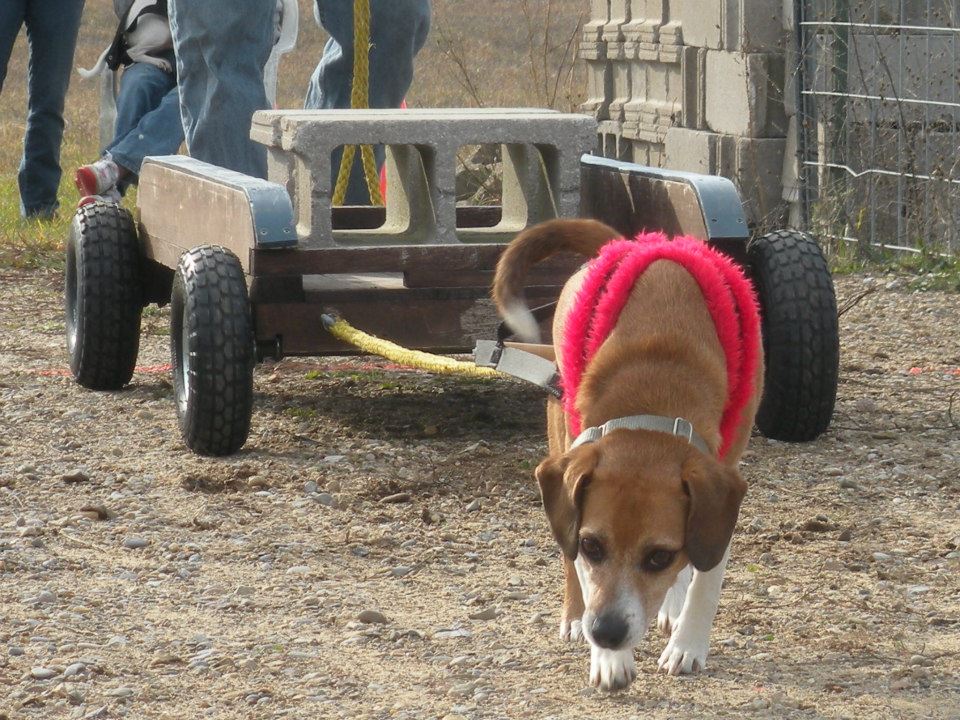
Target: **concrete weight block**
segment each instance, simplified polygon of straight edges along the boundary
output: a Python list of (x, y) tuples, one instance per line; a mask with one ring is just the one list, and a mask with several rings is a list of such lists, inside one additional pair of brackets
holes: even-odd
[[(597, 122), (586, 116), (523, 108), (503, 109), (260, 111), (254, 115), (251, 138), (268, 146), (277, 182), (296, 186), (291, 196), (301, 247), (348, 246), (505, 241), (528, 224), (554, 217), (573, 217), (579, 210), (579, 157), (595, 148)], [(331, 153), (342, 145), (385, 144), (388, 152), (387, 172), (389, 189), (385, 225), (375, 230), (333, 230), (332, 221)], [(498, 144), (503, 147), (503, 210), (501, 223), (492, 228), (456, 228), (456, 154), (462, 146)]]
[(611, 0), (590, 0), (590, 18), (584, 25), (583, 36), (585, 42), (595, 42), (602, 41), (602, 37), (604, 28), (610, 20), (610, 8)]
[(722, 38), (722, 47), (727, 50), (742, 52), (782, 52), (787, 37), (783, 25), (783, 4), (767, 0), (726, 0), (723, 7)]
[(609, 105), (613, 95), (613, 81), (612, 64), (605, 60), (595, 60), (586, 62), (587, 78), (587, 97), (580, 107), (581, 112), (590, 115), (597, 121), (609, 118)]
[(740, 191), (748, 221), (761, 227), (772, 228), (781, 224), (786, 210), (781, 182), (787, 138), (737, 138), (735, 142), (736, 168), (732, 179)]
[(675, 127), (667, 130), (665, 137), (664, 150), (664, 156), (666, 167), (673, 169), (704, 174), (716, 174), (718, 170), (718, 141), (719, 135), (713, 132)]
[(705, 107), (706, 125), (713, 131), (748, 137), (784, 137), (787, 127), (783, 100), (784, 60), (782, 55), (757, 53), (749, 54), (720, 51), (709, 51), (706, 60), (706, 78)]
[(671, 4), (671, 17), (677, 21), (683, 29), (683, 35), (688, 46), (698, 47), (717, 50), (723, 48), (723, 35), (724, 5), (732, 0), (675, 0)]

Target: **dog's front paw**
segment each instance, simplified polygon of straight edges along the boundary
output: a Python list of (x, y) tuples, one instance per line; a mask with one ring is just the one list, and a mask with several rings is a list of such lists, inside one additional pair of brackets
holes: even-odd
[(669, 637), (672, 631), (672, 620), (669, 613), (662, 608), (658, 613), (657, 620), (657, 628), (664, 636)]
[(665, 636), (669, 637), (676, 626), (684, 604), (692, 573), (690, 565), (680, 571), (674, 585), (668, 590), (658, 612), (657, 621), (657, 627)]
[(591, 656), (590, 685), (599, 686), (602, 690), (611, 691), (620, 690), (627, 687), (636, 677), (636, 670), (633, 649), (613, 650), (591, 646)]
[(709, 645), (709, 638), (692, 637), (683, 632), (682, 625), (674, 628), (671, 638), (661, 655), (658, 662), (659, 668), (671, 675), (686, 674), (693, 673), (705, 669)]
[(578, 642), (583, 639), (582, 624), (581, 618), (569, 619), (564, 618), (560, 624), (560, 637), (561, 641)]

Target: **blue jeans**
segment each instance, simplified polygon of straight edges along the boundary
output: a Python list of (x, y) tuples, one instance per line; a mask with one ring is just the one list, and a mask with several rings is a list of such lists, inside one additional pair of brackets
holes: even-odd
[(253, 112), (268, 107), (263, 81), (263, 70), (273, 45), (275, 0), (169, 0), (170, 23), (176, 55), (180, 97), (180, 109), (188, 150), (191, 156), (210, 163), (261, 178), (266, 178), (266, 147), (249, 140)]
[(118, 189), (123, 193), (130, 184), (136, 184), (144, 157), (150, 155), (167, 155), (176, 153), (185, 137), (181, 120), (176, 76), (147, 63), (138, 62), (127, 67), (122, 74), (119, 94), (117, 100), (117, 114), (114, 139), (104, 150), (110, 153), (114, 161), (132, 174), (118, 184)]
[(64, 101), (71, 75), (77, 35), (85, 0), (0, 0), (0, 92), (3, 86), (12, 49), (21, 26), (25, 24), (29, 46), (28, 85), (28, 110), (22, 158), (18, 175), (21, 213), (25, 216), (50, 217), (58, 207), (57, 192), (61, 176), (60, 153), (64, 128)]
[[(426, 41), (430, 26), (431, 11), (429, 0), (371, 0), (371, 31), (369, 61), (369, 108), (399, 108), (413, 80), (414, 58)], [(321, 59), (311, 78), (305, 102), (305, 109), (350, 109), (353, 68), (353, 0), (317, 0), (317, 14), (323, 26), (331, 36), (326, 45)], [(349, 204), (369, 204), (369, 196), (364, 179), (359, 153), (357, 152), (345, 200)], [(337, 150), (332, 159), (333, 183), (339, 169), (341, 152)], [(383, 164), (384, 151), (382, 146), (375, 146), (378, 167)]]

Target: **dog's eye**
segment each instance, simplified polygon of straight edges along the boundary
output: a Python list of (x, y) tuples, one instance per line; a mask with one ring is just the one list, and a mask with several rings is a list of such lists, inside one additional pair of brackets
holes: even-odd
[(602, 545), (597, 539), (590, 536), (582, 536), (580, 543), (580, 549), (584, 556), (592, 563), (598, 563), (602, 561), (604, 556), (604, 550)]
[(642, 564), (643, 569), (650, 572), (658, 572), (667, 568), (674, 560), (676, 553), (673, 551), (662, 549), (657, 549), (648, 554)]

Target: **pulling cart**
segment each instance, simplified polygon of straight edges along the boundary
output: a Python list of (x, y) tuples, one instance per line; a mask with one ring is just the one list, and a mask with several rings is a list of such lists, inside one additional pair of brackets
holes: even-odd
[[(833, 411), (838, 373), (838, 337), (836, 304), (830, 272), (814, 238), (788, 229), (751, 239), (737, 190), (727, 179), (646, 167), (594, 156), (597, 125), (587, 116), (526, 109), (463, 110), (266, 111), (255, 114), (251, 136), (269, 148), (269, 180), (257, 179), (180, 156), (147, 158), (141, 170), (136, 217), (117, 205), (97, 202), (78, 209), (67, 241), (66, 322), (70, 367), (79, 384), (94, 390), (118, 390), (131, 380), (138, 351), (141, 311), (149, 303), (170, 304), (173, 380), (179, 424), (186, 445), (200, 454), (225, 455), (240, 450), (248, 434), (253, 407), (253, 371), (260, 359), (355, 352), (324, 330), (320, 317), (331, 309), (370, 332), (409, 347), (447, 353), (470, 351), (478, 341), (496, 336), (497, 316), (488, 293), (497, 259), (508, 241), (527, 226), (556, 217), (594, 217), (629, 236), (643, 229), (690, 235), (716, 246), (745, 267), (759, 290), (767, 383), (756, 424), (767, 437), (793, 441), (812, 440), (827, 428)], [(345, 207), (332, 204), (331, 155), (341, 145), (385, 144), (388, 198), (385, 207)], [(458, 149), (476, 144), (501, 147), (503, 200), (497, 207), (457, 206), (455, 168)], [(552, 302), (581, 259), (558, 257), (538, 265), (526, 293), (531, 305)]]

